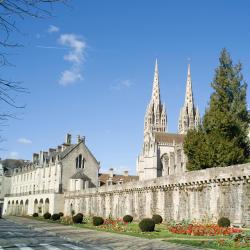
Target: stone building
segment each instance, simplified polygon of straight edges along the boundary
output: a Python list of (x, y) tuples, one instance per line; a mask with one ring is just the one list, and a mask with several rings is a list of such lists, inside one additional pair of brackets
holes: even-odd
[(176, 173), (186, 172), (186, 158), (183, 149), (184, 134), (190, 129), (196, 128), (200, 122), (200, 118), (198, 110), (194, 106), (191, 77), (190, 69), (190, 65), (188, 65), (188, 73), (186, 87), (186, 93), (184, 106), (181, 110), (179, 121), (179, 133), (177, 134), (167, 132), (167, 115), (165, 106), (161, 103), (159, 76), (158, 64), (156, 60), (155, 68), (151, 100), (146, 110), (144, 121), (144, 140), (141, 152), (137, 159), (137, 174), (141, 180), (151, 179)]
[(6, 185), (3, 214), (12, 214), (16, 215), (27, 214), (32, 214), (36, 212), (42, 215), (46, 212), (54, 213), (57, 212), (64, 211), (64, 191), (75, 191), (98, 186), (99, 163), (95, 158), (88, 148), (85, 143), (85, 139), (78, 136), (77, 143), (73, 144), (71, 142), (71, 135), (67, 134), (65, 142), (57, 147), (56, 149), (51, 148), (46, 152), (42, 151), (33, 154), (33, 158), (31, 162), (27, 162), (24, 166), (12, 169), (4, 178)]

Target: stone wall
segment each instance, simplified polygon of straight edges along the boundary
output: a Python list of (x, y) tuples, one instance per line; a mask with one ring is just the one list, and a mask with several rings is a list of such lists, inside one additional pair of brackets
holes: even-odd
[(222, 216), (228, 217), (233, 223), (250, 225), (250, 164), (246, 164), (220, 168), (214, 168), (161, 177), (151, 180), (132, 182), (120, 185), (108, 186), (83, 190), (76, 192), (65, 192), (65, 214), (70, 214), (73, 209), (75, 213), (80, 212), (86, 215), (99, 215), (105, 217), (111, 216), (115, 218), (122, 217), (127, 214), (133, 215), (135, 219), (140, 219), (144, 217), (150, 217), (156, 213), (161, 215), (166, 221), (171, 220), (180, 221), (184, 219), (197, 220), (208, 218), (215, 220)]

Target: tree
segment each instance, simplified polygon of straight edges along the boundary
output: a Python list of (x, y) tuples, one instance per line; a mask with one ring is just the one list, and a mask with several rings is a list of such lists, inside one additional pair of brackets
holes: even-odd
[[(22, 20), (28, 17), (33, 18), (43, 18), (51, 15), (52, 11), (53, 3), (60, 2), (64, 2), (67, 0), (0, 0), (0, 69), (11, 64), (8, 60), (7, 56), (10, 49), (22, 46), (18, 41), (12, 41), (12, 34), (16, 32), (22, 33), (21, 32), (17, 24)], [(27, 92), (27, 89), (22, 86), (20, 82), (6, 79), (1, 75), (3, 75), (0, 70), (0, 104), (5, 103), (8, 107), (15, 108), (24, 108), (24, 105), (20, 105), (16, 103), (15, 97), (16, 93), (20, 93)], [(6, 110), (6, 111), (0, 110), (0, 125), (11, 117), (15, 117), (13, 113)]]
[(184, 145), (184, 150), (188, 157), (189, 162), (187, 168), (191, 170), (214, 167), (221, 167), (230, 165), (243, 163), (248, 161), (250, 153), (250, 146), (248, 136), (248, 130), (250, 121), (246, 101), (246, 93), (247, 85), (243, 78), (241, 71), (242, 67), (241, 64), (233, 65), (231, 58), (226, 49), (223, 49), (219, 60), (220, 64), (216, 70), (214, 79), (211, 85), (214, 90), (210, 98), (209, 106), (205, 113), (201, 127), (196, 131), (192, 131), (188, 132)]

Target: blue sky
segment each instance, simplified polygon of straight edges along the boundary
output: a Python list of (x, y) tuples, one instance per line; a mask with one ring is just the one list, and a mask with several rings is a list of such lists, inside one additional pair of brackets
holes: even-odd
[[(69, 7), (62, 5), (56, 5), (53, 10), (53, 17), (41, 20), (29, 19), (17, 21), (23, 34), (13, 34), (12, 39), (23, 43), (24, 47), (12, 50), (9, 59), (16, 66), (1, 68), (1, 75), (12, 80), (21, 80), (30, 93), (17, 96), (18, 103), (27, 105), (25, 109), (19, 112), (20, 119), (10, 121), (8, 127), (3, 127), (1, 132), (5, 140), (0, 153), (2, 158), (17, 157), (15, 158), (31, 159), (32, 153), (54, 147), (63, 142), (67, 132), (72, 133), (74, 140), (78, 134), (86, 136), (86, 143), (101, 163), (101, 170), (105, 171), (111, 167), (118, 171), (128, 170), (134, 174), (136, 158), (141, 149), (143, 138), (143, 123), (146, 106), (150, 100), (155, 59), (158, 58), (162, 101), (166, 103), (168, 119), (168, 132), (176, 132), (179, 112), (184, 100), (188, 58), (191, 58), (191, 69), (195, 101), (202, 115), (212, 90), (210, 86), (221, 49), (226, 47), (232, 55), (234, 62), (242, 61), (245, 80), (249, 83), (250, 79), (250, 2), (246, 0), (197, 1), (133, 0), (122, 1), (112, 0), (101, 1), (93, 0), (72, 0)], [(249, 101), (249, 89), (247, 95)]]

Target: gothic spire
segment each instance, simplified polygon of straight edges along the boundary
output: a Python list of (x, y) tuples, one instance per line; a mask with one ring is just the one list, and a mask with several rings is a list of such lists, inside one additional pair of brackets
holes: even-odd
[(156, 104), (160, 104), (160, 93), (159, 78), (158, 63), (156, 58), (155, 66), (154, 77), (153, 84), (152, 95), (151, 102), (155, 103)]
[(187, 105), (190, 107), (188, 108), (193, 108), (194, 104), (193, 99), (192, 82), (191, 78), (190, 63), (188, 65), (188, 71), (187, 76), (186, 87), (185, 104), (184, 103), (185, 107)]
[(188, 64), (188, 68), (186, 86), (186, 91), (184, 105), (181, 109), (179, 119), (179, 126), (178, 130), (180, 134), (186, 134), (189, 129), (193, 129), (198, 127), (200, 123), (200, 117), (198, 109), (194, 105), (194, 101), (192, 87), (191, 73), (190, 68), (190, 64)]

